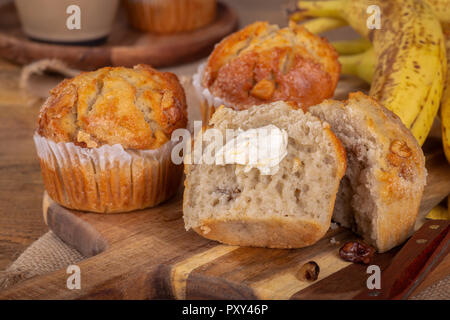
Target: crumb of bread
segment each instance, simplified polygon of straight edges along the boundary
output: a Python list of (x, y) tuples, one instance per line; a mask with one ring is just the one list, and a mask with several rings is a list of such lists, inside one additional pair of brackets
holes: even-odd
[(339, 245), (340, 243), (340, 241), (336, 240), (333, 236), (330, 240), (330, 243), (333, 244)]
[(201, 226), (200, 229), (202, 232), (202, 233), (206, 235), (207, 234), (212, 230), (208, 227), (206, 226)]

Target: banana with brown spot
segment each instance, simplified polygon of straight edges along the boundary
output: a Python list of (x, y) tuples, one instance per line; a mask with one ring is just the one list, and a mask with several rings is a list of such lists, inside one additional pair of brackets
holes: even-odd
[[(344, 19), (359, 33), (371, 41), (377, 61), (369, 94), (386, 107), (398, 115), (403, 122), (412, 132), (422, 145), (431, 128), (434, 118), (438, 111), (446, 73), (446, 63), (444, 39), (440, 23), (430, 7), (421, 0), (384, 1), (380, 0), (332, 0), (330, 1), (298, 1), (299, 14), (304, 17), (317, 16)], [(366, 9), (371, 5), (378, 5), (381, 11), (381, 29), (369, 29), (366, 24), (368, 16)]]

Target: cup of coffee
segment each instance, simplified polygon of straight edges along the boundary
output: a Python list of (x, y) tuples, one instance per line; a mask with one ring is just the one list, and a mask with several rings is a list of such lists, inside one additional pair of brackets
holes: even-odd
[(23, 32), (30, 38), (39, 41), (72, 44), (93, 44), (103, 42), (110, 33), (117, 10), (119, 4), (119, 0), (23, 0), (14, 0), (22, 25)]

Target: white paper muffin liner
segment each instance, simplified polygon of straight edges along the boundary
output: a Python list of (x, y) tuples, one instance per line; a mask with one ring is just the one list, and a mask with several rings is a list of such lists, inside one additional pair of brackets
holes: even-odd
[(203, 73), (206, 66), (206, 62), (198, 66), (197, 73), (193, 75), (192, 82), (197, 94), (200, 99), (200, 105), (202, 116), (202, 120), (204, 124), (208, 124), (210, 118), (215, 111), (215, 109), (222, 105), (228, 107), (232, 107), (232, 104), (228, 102), (221, 98), (217, 97), (212, 94), (208, 88), (203, 87), (202, 83)]
[(157, 150), (126, 150), (120, 145), (104, 145), (98, 148), (84, 148), (71, 143), (61, 142), (57, 143), (36, 133), (34, 139), (40, 164), (45, 187), (51, 198), (56, 202), (68, 208), (85, 211), (108, 213), (130, 211), (154, 206), (166, 200), (177, 192), (182, 175), (183, 166), (175, 165), (171, 160), (171, 152), (175, 142), (169, 141)]

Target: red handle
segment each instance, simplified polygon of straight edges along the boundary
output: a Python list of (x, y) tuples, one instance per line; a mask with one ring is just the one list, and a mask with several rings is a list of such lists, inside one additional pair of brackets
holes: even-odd
[(372, 290), (366, 289), (354, 297), (354, 299), (407, 299), (415, 289), (449, 252), (450, 236), (450, 221), (438, 220), (430, 220), (425, 223), (408, 241), (394, 258), (389, 266), (381, 275), (381, 290), (374, 289)]

